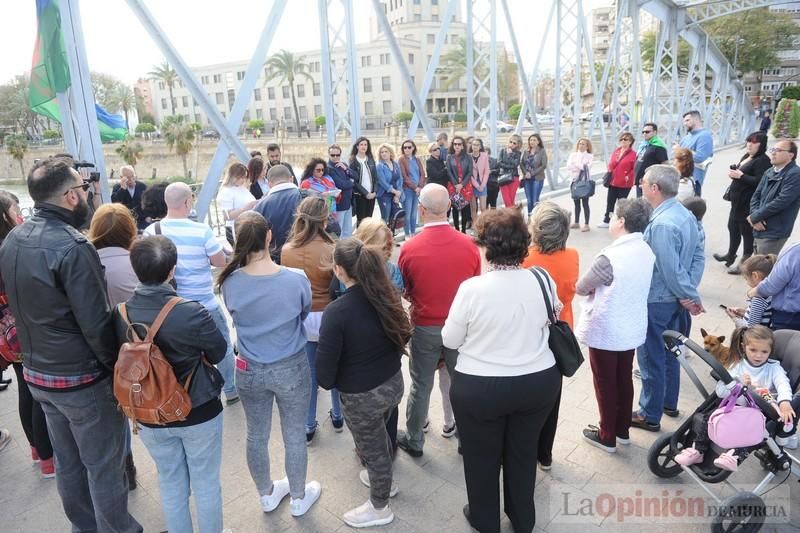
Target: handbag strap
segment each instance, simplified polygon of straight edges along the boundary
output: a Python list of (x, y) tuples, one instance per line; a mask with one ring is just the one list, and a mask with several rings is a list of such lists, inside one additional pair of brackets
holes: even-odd
[(541, 275), (539, 267), (533, 267), (528, 270), (536, 277), (539, 286), (540, 286), (547, 311), (548, 319), (552, 325), (557, 322), (548, 293), (548, 290), (546, 290), (544, 282)]

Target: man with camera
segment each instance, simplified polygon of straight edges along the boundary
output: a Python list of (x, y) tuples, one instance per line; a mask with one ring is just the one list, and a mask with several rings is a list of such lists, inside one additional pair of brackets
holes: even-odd
[(142, 195), (147, 187), (144, 183), (137, 180), (135, 171), (133, 167), (129, 165), (125, 165), (120, 168), (121, 177), (118, 184), (114, 185), (111, 195), (111, 201), (115, 203), (120, 203), (126, 206), (133, 214), (137, 221), (138, 230), (142, 230), (148, 226), (147, 222), (142, 212), (141, 203)]

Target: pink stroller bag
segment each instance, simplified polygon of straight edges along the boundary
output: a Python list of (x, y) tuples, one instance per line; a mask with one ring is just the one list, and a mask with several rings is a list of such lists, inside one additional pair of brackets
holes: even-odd
[[(764, 440), (766, 417), (755, 404), (747, 390), (737, 384), (726, 397), (715, 411), (708, 418), (708, 435), (711, 441), (725, 449), (743, 448), (758, 445)], [(747, 405), (743, 406), (736, 405), (736, 401), (741, 394), (746, 399)]]

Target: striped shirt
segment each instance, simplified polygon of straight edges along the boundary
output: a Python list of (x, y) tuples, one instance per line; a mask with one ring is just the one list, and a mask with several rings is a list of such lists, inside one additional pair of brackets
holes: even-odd
[(748, 305), (744, 317), (735, 320), (736, 327), (751, 327), (757, 325), (763, 325), (767, 327), (771, 327), (772, 321), (772, 297), (764, 298), (757, 296), (749, 300)]
[[(216, 310), (219, 305), (213, 291), (213, 282), (209, 258), (222, 251), (222, 246), (216, 239), (210, 227), (204, 224), (185, 219), (167, 219), (160, 220), (161, 233), (172, 241), (177, 247), (178, 259), (175, 274), (178, 295), (186, 299), (197, 301), (210, 310)], [(156, 235), (154, 223), (144, 230), (143, 236), (152, 236)]]

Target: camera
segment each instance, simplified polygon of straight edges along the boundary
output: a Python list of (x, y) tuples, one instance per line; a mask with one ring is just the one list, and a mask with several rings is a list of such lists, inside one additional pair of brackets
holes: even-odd
[(90, 172), (89, 175), (88, 181), (91, 182), (99, 182), (100, 180), (100, 173), (98, 172)]
[(95, 164), (84, 160), (85, 161), (75, 161), (73, 166), (76, 170), (80, 170), (82, 168), (95, 168)]
[(737, 170), (739, 168), (738, 164), (732, 164), (728, 167), (732, 170)]

